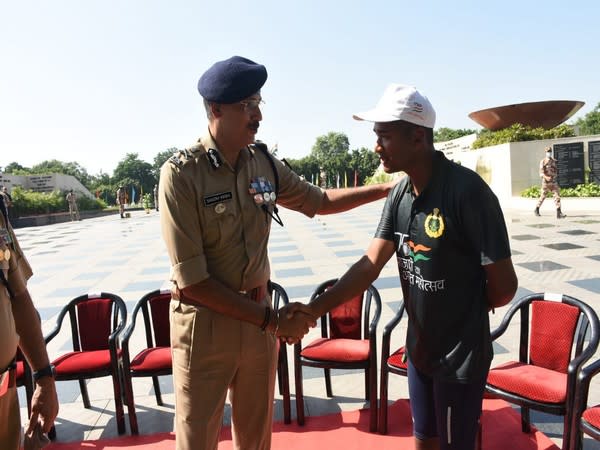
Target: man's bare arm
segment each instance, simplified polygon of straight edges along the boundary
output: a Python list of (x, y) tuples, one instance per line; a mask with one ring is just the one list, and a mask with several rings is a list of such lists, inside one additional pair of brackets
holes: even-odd
[(484, 266), (487, 278), (486, 293), (488, 304), (491, 308), (500, 307), (509, 303), (515, 295), (518, 285), (518, 281), (511, 258), (509, 257), (488, 265)]

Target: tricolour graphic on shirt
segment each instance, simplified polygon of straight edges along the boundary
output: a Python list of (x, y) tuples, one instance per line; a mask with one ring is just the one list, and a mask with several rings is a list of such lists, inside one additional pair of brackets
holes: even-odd
[(399, 237), (398, 247), (396, 251), (399, 270), (401, 279), (403, 283), (408, 283), (412, 286), (416, 286), (419, 289), (426, 292), (437, 292), (445, 289), (445, 279), (435, 280), (426, 280), (421, 274), (421, 265), (426, 263), (432, 259), (430, 253), (432, 248), (422, 244), (417, 244), (408, 239), (408, 235), (402, 233), (396, 232)]

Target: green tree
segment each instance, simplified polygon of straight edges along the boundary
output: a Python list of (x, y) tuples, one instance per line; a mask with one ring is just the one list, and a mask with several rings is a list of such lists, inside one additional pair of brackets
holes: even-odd
[(472, 134), (476, 133), (476, 130), (470, 129), (454, 129), (443, 127), (434, 131), (434, 142), (443, 142), (455, 139)]
[(4, 168), (4, 172), (8, 174), (21, 175), (29, 174), (30, 169), (23, 166), (16, 162), (12, 162), (5, 167)]
[(142, 193), (151, 192), (155, 183), (155, 179), (152, 171), (153, 167), (150, 163), (140, 160), (137, 153), (128, 153), (125, 158), (118, 163), (113, 173), (113, 177), (112, 182), (115, 186), (122, 185), (128, 188), (129, 193), (132, 185), (137, 192), (135, 201), (137, 201)]
[(580, 118), (576, 121), (574, 125), (579, 127), (579, 135), (589, 135), (600, 134), (600, 102), (596, 107), (582, 118)]
[(365, 147), (352, 150), (350, 155), (349, 166), (350, 171), (347, 174), (349, 187), (354, 185), (354, 171), (357, 171), (358, 179), (358, 185), (363, 185), (366, 179), (374, 174), (380, 163), (378, 155), (374, 152)]
[(315, 175), (319, 173), (319, 164), (315, 157), (311, 155), (298, 159), (286, 159), (292, 168), (297, 174), (305, 177), (305, 179), (312, 182)]
[(158, 182), (160, 175), (160, 171), (163, 164), (171, 157), (180, 150), (176, 147), (172, 147), (160, 152), (154, 157), (152, 167), (152, 171), (156, 183)]
[(327, 180), (327, 186), (336, 186), (338, 174), (341, 178), (349, 164), (349, 143), (348, 138), (344, 133), (330, 132), (326, 135), (317, 137), (316, 142), (311, 151), (311, 155), (318, 161), (320, 168), (326, 172)]

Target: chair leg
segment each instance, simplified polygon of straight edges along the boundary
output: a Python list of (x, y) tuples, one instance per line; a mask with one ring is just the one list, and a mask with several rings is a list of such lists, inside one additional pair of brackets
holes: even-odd
[(529, 408), (523, 407), (521, 407), (521, 416), (522, 432), (527, 433), (531, 433)]
[(333, 397), (331, 383), (331, 370), (329, 369), (324, 369), (324, 374), (326, 386), (326, 393), (329, 398)]
[(132, 385), (132, 377), (125, 375), (124, 370), (121, 375), (122, 379), (122, 389), (124, 396), (124, 400), (127, 407), (130, 427), (130, 431), (132, 435), (138, 435), (139, 431), (137, 419), (137, 415), (135, 409), (135, 404)]
[(365, 378), (369, 384), (369, 398), (367, 399), (370, 403), (370, 432), (376, 432), (378, 427), (377, 422), (378, 415), (377, 406), (377, 378), (376, 373), (377, 367), (376, 366), (369, 368), (369, 372), (368, 377), (366, 375)]
[(286, 424), (291, 424), (291, 403), (290, 396), (289, 375), (287, 357), (287, 352), (284, 346), (283, 351), (281, 347), (278, 356), (278, 365), (277, 370), (280, 394), (283, 400), (284, 422)]
[(370, 370), (371, 369), (367, 368), (365, 370), (365, 398), (368, 402), (370, 399)]
[(563, 423), (563, 443), (562, 448), (564, 449), (568, 449), (571, 437), (571, 433), (574, 432), (571, 428), (571, 415), (567, 412), (568, 413), (564, 416)]
[(152, 376), (154, 391), (157, 403), (159, 406), (163, 406), (163, 404), (160, 387), (158, 377), (156, 376)]
[(121, 386), (121, 377), (118, 369), (113, 369), (112, 375), (114, 395), (116, 415), (118, 433), (121, 434), (125, 433), (125, 422), (124, 415), (123, 400)]
[(88, 409), (92, 407), (90, 403), (89, 398), (86, 381), (85, 379), (80, 379), (78, 380), (82, 397), (83, 403), (84, 403), (84, 407)]
[(56, 427), (54, 424), (49, 431), (48, 434), (49, 439), (53, 441), (56, 439)]
[(483, 433), (482, 426), (482, 422), (481, 415), (478, 421), (478, 430), (476, 440), (476, 446), (477, 450), (481, 450), (483, 449), (482, 440), (482, 431)]
[(387, 434), (387, 423), (388, 401), (388, 375), (389, 373), (385, 364), (387, 364), (383, 361), (381, 371), (381, 377), (379, 414), (378, 425), (378, 430), (380, 434)]
[(304, 409), (303, 390), (302, 366), (296, 359), (294, 367), (295, 377), (295, 389), (296, 399), (297, 421), (298, 425), (303, 426), (305, 423)]

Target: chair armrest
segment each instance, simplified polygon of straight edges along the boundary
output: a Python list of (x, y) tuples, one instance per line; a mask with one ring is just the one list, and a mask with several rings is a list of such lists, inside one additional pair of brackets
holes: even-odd
[(133, 310), (129, 324), (125, 328), (121, 334), (121, 347), (124, 343), (128, 343), (135, 328), (138, 313), (141, 308), (141, 304), (137, 303)]
[(390, 354), (390, 346), (391, 336), (392, 332), (400, 322), (402, 317), (404, 314), (405, 306), (403, 300), (399, 309), (393, 318), (388, 322), (384, 328), (382, 338), (382, 353), (381, 364), (383, 365), (389, 356)]
[(71, 306), (70, 304), (66, 306), (60, 311), (60, 312), (58, 316), (54, 327), (48, 334), (44, 336), (45, 343), (48, 344), (59, 332), (62, 326), (62, 325), (64, 318), (68, 311)]
[[(504, 316), (499, 326), (491, 332), (491, 340), (494, 341), (505, 333), (514, 315), (523, 307), (523, 303), (520, 301), (512, 304), (509, 309)], [(529, 297), (538, 296), (541, 294), (533, 294), (533, 296), (527, 296)]]

